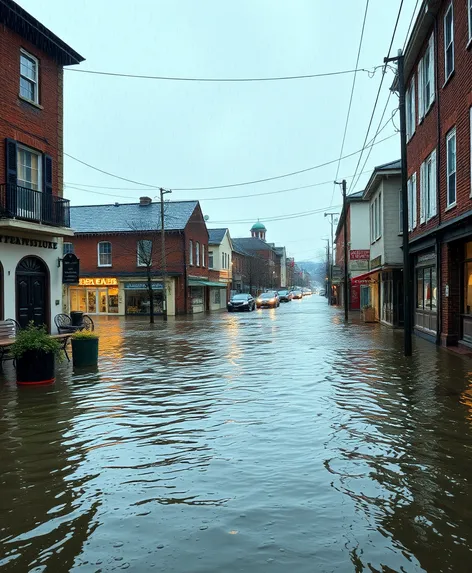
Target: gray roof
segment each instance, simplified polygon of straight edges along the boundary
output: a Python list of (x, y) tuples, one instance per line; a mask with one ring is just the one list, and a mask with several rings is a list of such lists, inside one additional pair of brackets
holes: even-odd
[(208, 229), (209, 237), (209, 244), (217, 245), (221, 244), (228, 229), (226, 228), (222, 228), (218, 229)]
[(394, 161), (380, 165), (375, 167), (375, 171), (392, 170), (397, 170), (401, 169), (401, 159), (399, 159)]
[[(77, 233), (103, 233), (145, 231), (159, 231), (161, 227), (161, 210), (160, 203), (153, 203), (143, 206), (138, 203), (126, 204), (117, 204), (81, 206), (74, 206), (70, 208), (71, 228)], [(198, 205), (198, 201), (177, 201), (175, 202), (166, 202), (164, 212), (166, 230), (183, 230), (186, 226), (195, 209)]]
[(242, 244), (239, 243), (240, 239), (232, 239), (232, 241), (233, 251), (246, 256), (252, 256), (252, 253), (245, 249)]
[(377, 187), (378, 183), (382, 178), (392, 176), (401, 176), (401, 159), (393, 161), (375, 167), (367, 184), (363, 196), (364, 200), (369, 200)]
[(243, 238), (233, 239), (233, 243), (236, 243), (238, 246), (246, 251), (272, 250), (273, 250), (269, 244), (262, 240), (257, 238), (250, 237), (248, 238)]

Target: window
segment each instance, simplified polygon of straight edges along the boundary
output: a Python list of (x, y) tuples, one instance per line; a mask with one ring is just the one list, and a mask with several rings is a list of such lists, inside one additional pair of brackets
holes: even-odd
[(205, 246), (203, 243), (201, 246), (201, 255), (202, 267), (205, 267)]
[(418, 71), (418, 121), (420, 122), (424, 117), (433, 103), (435, 98), (434, 62), (434, 34), (430, 37), (425, 54), (419, 64)]
[(98, 242), (98, 266), (101, 267), (108, 266), (112, 266), (112, 246), (110, 242)]
[(415, 172), (408, 181), (408, 226), (408, 230), (411, 231), (416, 228), (417, 211), (416, 188), (416, 174)]
[(451, 3), (445, 15), (444, 20), (444, 39), (445, 61), (445, 83), (449, 78), (454, 70), (454, 47), (453, 24), (453, 7)]
[(189, 242), (189, 265), (193, 265), (193, 242), (191, 239)]
[(415, 77), (413, 76), (408, 89), (406, 93), (406, 133), (407, 141), (412, 137), (415, 131), (416, 116), (415, 101)]
[(41, 191), (42, 189), (42, 155), (28, 148), (18, 145), (17, 150), (17, 182), (20, 187)]
[(446, 141), (447, 167), (447, 206), (453, 206), (456, 202), (456, 132), (455, 128), (447, 135)]
[(213, 251), (208, 251), (208, 266), (210, 269), (214, 268), (214, 258)]
[(152, 266), (152, 253), (153, 245), (152, 240), (139, 240), (137, 243), (137, 266), (142, 267)]
[(468, 14), (469, 34), (469, 41), (472, 41), (472, 0), (468, 0)]
[(417, 276), (416, 287), (417, 291), (416, 302), (416, 308), (422, 310), (433, 312), (437, 312), (437, 283), (436, 268), (432, 265), (431, 267), (419, 268), (417, 270)]
[(226, 268), (225, 267), (225, 253), (222, 253), (222, 269)]
[(399, 231), (402, 235), (403, 233), (403, 203), (402, 192), (400, 188), (399, 197)]
[(63, 245), (63, 255), (69, 254), (74, 252), (73, 245), (71, 242), (64, 242)]
[(382, 224), (381, 220), (382, 216), (381, 207), (381, 193), (374, 199), (371, 205), (371, 242), (373, 243), (381, 237), (382, 233)]
[(39, 87), (38, 82), (39, 66), (37, 58), (29, 54), (25, 51), (21, 49), (20, 56), (20, 96), (31, 102), (38, 104), (39, 102)]
[(196, 266), (200, 266), (200, 243), (198, 242), (196, 242), (196, 248), (195, 246), (196, 253), (195, 251), (196, 259)]
[(436, 191), (436, 149), (431, 154), (421, 166), (420, 171), (420, 223), (424, 223), (436, 215), (437, 196)]

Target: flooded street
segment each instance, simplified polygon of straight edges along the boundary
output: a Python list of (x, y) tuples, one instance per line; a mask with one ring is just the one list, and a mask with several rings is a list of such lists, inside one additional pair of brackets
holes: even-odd
[(413, 359), (402, 358), (402, 333), (359, 323), (343, 326), (342, 311), (328, 307), (324, 298), (315, 296), (279, 307), (247, 314), (218, 314), (158, 322), (152, 329), (143, 320), (98, 319), (101, 342), (99, 372), (74, 374), (69, 363), (60, 364), (57, 384), (49, 388), (16, 388), (9, 364), (0, 383), (0, 570), (19, 572), (108, 571), (243, 572), (469, 571), (472, 552), (472, 418), (471, 359), (447, 352), (415, 337)]

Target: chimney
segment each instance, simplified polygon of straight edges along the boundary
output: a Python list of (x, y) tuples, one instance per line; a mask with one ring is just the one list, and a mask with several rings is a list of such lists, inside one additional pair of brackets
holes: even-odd
[(152, 199), (150, 197), (142, 196), (144, 197), (140, 197), (140, 206), (147, 206), (151, 204), (152, 203)]

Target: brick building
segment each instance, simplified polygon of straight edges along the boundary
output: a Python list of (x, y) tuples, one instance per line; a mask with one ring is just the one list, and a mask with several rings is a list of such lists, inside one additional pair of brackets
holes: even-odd
[(23, 326), (32, 320), (52, 328), (54, 315), (61, 312), (62, 292), (62, 280), (60, 264), (63, 237), (71, 236), (68, 201), (62, 197), (63, 191), (63, 67), (80, 63), (83, 58), (12, 0), (2, 0), (0, 8), (0, 318), (15, 318)]
[(232, 254), (233, 248), (231, 239), (229, 229), (225, 228), (209, 229), (208, 263), (210, 271), (209, 279), (213, 282), (220, 283), (219, 286), (210, 287), (209, 297), (210, 295), (209, 306), (210, 310), (226, 309), (231, 292), (232, 276)]
[(472, 0), (424, 0), (405, 51), (405, 81), (407, 88), (407, 147), (410, 249), (412, 256), (414, 304), (413, 322), (416, 333), (438, 343), (453, 345), (459, 342), (472, 343), (472, 209), (471, 186), (472, 57)]
[[(153, 285), (155, 314), (161, 313), (163, 300), (163, 263), (161, 247), (161, 205), (143, 196), (138, 203), (71, 207), (71, 222), (76, 234), (70, 243), (65, 244), (65, 250), (74, 252), (80, 260), (80, 285), (69, 288), (68, 299), (70, 310), (79, 310), (92, 314), (125, 315), (149, 315), (149, 296), (146, 284), (149, 269)], [(209, 281), (208, 232), (198, 201), (181, 201), (177, 202), (166, 202), (164, 214), (166, 267), (167, 271), (167, 311), (169, 315), (202, 312), (209, 309), (209, 299), (210, 288), (220, 287), (224, 290), (227, 285)]]

